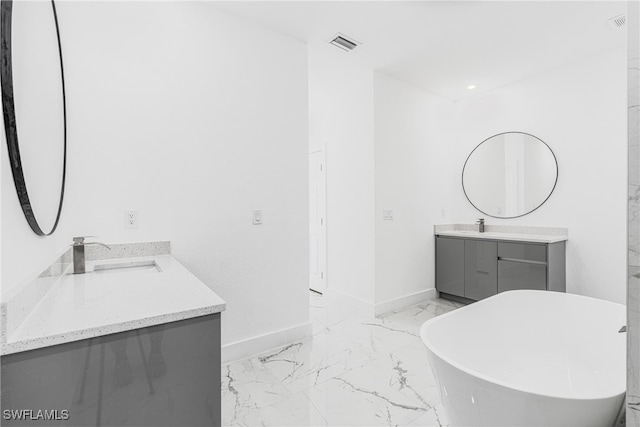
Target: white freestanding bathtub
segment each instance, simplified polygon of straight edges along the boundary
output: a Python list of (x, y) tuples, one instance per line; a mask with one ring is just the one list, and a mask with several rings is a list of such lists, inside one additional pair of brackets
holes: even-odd
[(438, 385), (445, 410), (452, 426), (613, 426), (622, 404), (626, 387), (626, 334), (617, 332), (626, 322), (625, 305), (576, 295), (546, 291), (519, 290), (505, 292), (429, 320), (421, 328), (421, 336), (428, 350), (429, 361)]

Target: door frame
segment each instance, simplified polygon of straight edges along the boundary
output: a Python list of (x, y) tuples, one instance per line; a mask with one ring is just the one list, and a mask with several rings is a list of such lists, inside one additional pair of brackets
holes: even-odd
[(309, 287), (311, 290), (321, 294), (326, 291), (328, 282), (327, 277), (328, 273), (327, 258), (327, 178), (326, 149), (309, 150), (309, 185), (311, 182), (311, 156), (320, 154), (321, 169), (322, 173), (319, 177), (319, 182), (322, 188), (320, 195), (323, 200), (319, 205), (321, 210), (320, 214), (322, 225), (318, 234), (323, 243), (318, 250), (320, 275), (320, 281), (319, 286), (315, 286), (317, 279), (312, 284), (311, 275), (311, 271), (309, 271)]

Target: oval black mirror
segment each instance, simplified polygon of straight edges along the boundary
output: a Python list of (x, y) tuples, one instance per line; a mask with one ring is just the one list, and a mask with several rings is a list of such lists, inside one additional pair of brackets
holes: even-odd
[(547, 144), (533, 135), (521, 132), (507, 132), (492, 136), (478, 145), (468, 157), (463, 168), (462, 180), (463, 190), (470, 203), (481, 212), (492, 217), (505, 218), (513, 218), (525, 215), (537, 209), (549, 198), (555, 187), (558, 176), (558, 167), (555, 155)]
[(14, 5), (13, 0), (2, 0), (0, 6), (0, 75), (2, 90), (2, 104), (5, 133), (11, 169), (20, 204), (28, 224), (37, 235), (44, 236), (51, 235), (57, 228), (62, 211), (66, 174), (66, 103), (61, 43), (55, 2), (18, 2)]

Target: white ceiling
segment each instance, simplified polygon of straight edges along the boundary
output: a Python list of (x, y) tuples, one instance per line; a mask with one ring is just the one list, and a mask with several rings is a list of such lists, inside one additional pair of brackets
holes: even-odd
[[(214, 6), (227, 12), (265, 26), (312, 45), (325, 44), (338, 32), (364, 43), (352, 52), (341, 52), (364, 66), (398, 78), (450, 99), (455, 100), (508, 84), (582, 58), (625, 45), (627, 33), (622, 29), (613, 30), (606, 23), (607, 19), (626, 13), (626, 1), (467, 1), (444, 0), (440, 1), (232, 1), (212, 2)], [(471, 83), (478, 87), (473, 91), (466, 89)]]

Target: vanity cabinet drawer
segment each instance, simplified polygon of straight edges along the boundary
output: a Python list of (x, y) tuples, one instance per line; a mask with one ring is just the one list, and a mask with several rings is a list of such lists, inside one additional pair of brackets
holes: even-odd
[(498, 285), (498, 292), (502, 292), (512, 290), (530, 289), (535, 290), (547, 290), (547, 266), (543, 264), (537, 264), (499, 260), (498, 263), (498, 274), (499, 278)]
[(504, 242), (498, 242), (498, 255), (499, 259), (529, 261), (545, 263), (547, 262), (547, 245), (543, 244), (508, 243)]

